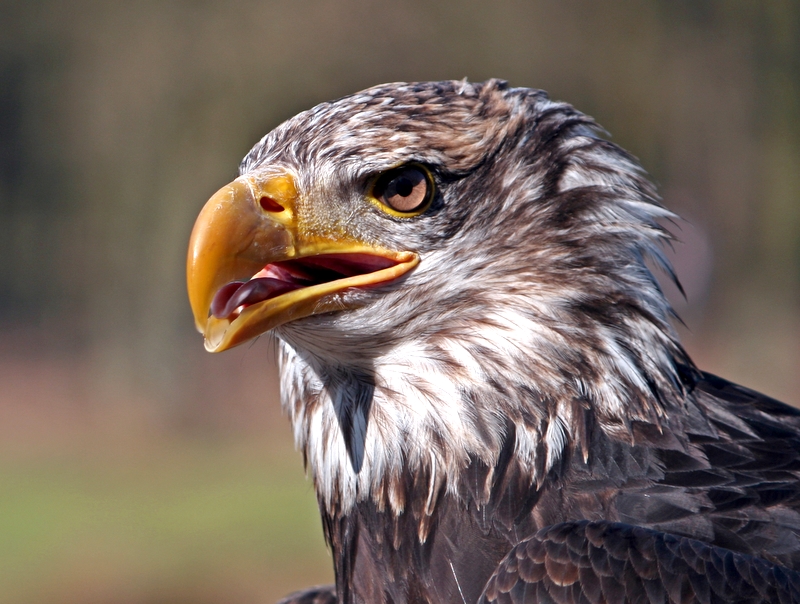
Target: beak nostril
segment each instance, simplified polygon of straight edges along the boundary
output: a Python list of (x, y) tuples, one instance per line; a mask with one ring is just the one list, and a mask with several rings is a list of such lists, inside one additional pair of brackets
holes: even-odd
[(264, 211), (277, 213), (284, 211), (284, 207), (282, 206), (276, 201), (270, 197), (266, 196), (262, 196), (259, 201), (260, 206)]

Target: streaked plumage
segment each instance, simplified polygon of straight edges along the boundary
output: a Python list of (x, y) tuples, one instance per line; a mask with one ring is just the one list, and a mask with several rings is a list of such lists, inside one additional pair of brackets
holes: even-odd
[[(290, 597), (290, 602), (632, 602), (799, 601), (800, 533), (800, 414), (790, 407), (695, 369), (669, 324), (673, 314), (646, 260), (671, 273), (660, 246), (671, 238), (661, 223), (673, 216), (660, 205), (652, 185), (632, 157), (600, 136), (592, 120), (566, 104), (551, 102), (542, 91), (515, 88), (495, 80), (484, 83), (446, 82), (379, 86), (301, 113), (267, 135), (243, 160), (240, 171), (248, 184), (292, 177), (291, 228), (325, 242), (352, 241), (378, 249), (414, 252), (420, 263), (397, 278), (365, 287), (344, 288), (324, 298), (325, 306), (273, 327), (280, 349), (282, 400), (317, 491), (326, 537), (335, 557), (336, 587)], [(437, 189), (430, 206), (416, 215), (394, 215), (369, 197), (375, 176), (402, 165), (424, 165)], [(200, 329), (207, 306), (196, 312)]]

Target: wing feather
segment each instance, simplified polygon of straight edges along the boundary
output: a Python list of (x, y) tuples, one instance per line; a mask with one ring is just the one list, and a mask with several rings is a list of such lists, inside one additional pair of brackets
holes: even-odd
[(560, 604), (593, 603), (668, 604), (707, 604), (729, 602), (756, 604), (800, 604), (800, 573), (757, 557), (709, 545), (693, 539), (620, 523), (577, 521), (546, 527), (516, 545), (500, 564), (488, 582), (479, 602), (490, 603), (556, 602)]

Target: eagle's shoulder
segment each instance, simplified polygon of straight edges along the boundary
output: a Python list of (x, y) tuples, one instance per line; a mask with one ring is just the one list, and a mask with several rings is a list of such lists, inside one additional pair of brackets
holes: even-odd
[[(780, 434), (795, 440), (793, 444), (797, 446), (796, 439), (800, 439), (800, 409), (788, 405), (766, 395), (739, 385), (709, 373), (701, 372), (701, 377), (697, 382), (693, 391), (694, 398), (699, 402), (712, 414), (723, 409), (735, 415), (751, 427), (743, 433), (748, 434), (752, 431), (761, 438), (769, 439)], [(730, 425), (721, 417), (715, 417), (714, 420), (722, 430), (734, 432), (742, 425), (735, 421)], [(778, 429), (777, 433), (772, 430)]]
[(800, 562), (800, 411), (764, 395), (706, 373), (700, 373), (694, 386), (687, 394), (679, 414), (663, 433), (651, 432), (624, 455), (649, 459), (650, 481), (638, 483), (630, 471), (613, 502), (615, 520), (702, 540), (708, 543), (796, 568)]

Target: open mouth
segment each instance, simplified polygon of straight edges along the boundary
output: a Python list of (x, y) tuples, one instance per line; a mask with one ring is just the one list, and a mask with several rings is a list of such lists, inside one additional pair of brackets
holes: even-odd
[(274, 262), (267, 265), (247, 281), (233, 281), (221, 287), (213, 297), (210, 308), (210, 314), (217, 319), (235, 320), (243, 310), (252, 305), (272, 299), (293, 291), (378, 272), (399, 265), (401, 261), (382, 256), (362, 253), (345, 253), (341, 254), (323, 254), (290, 260)]

